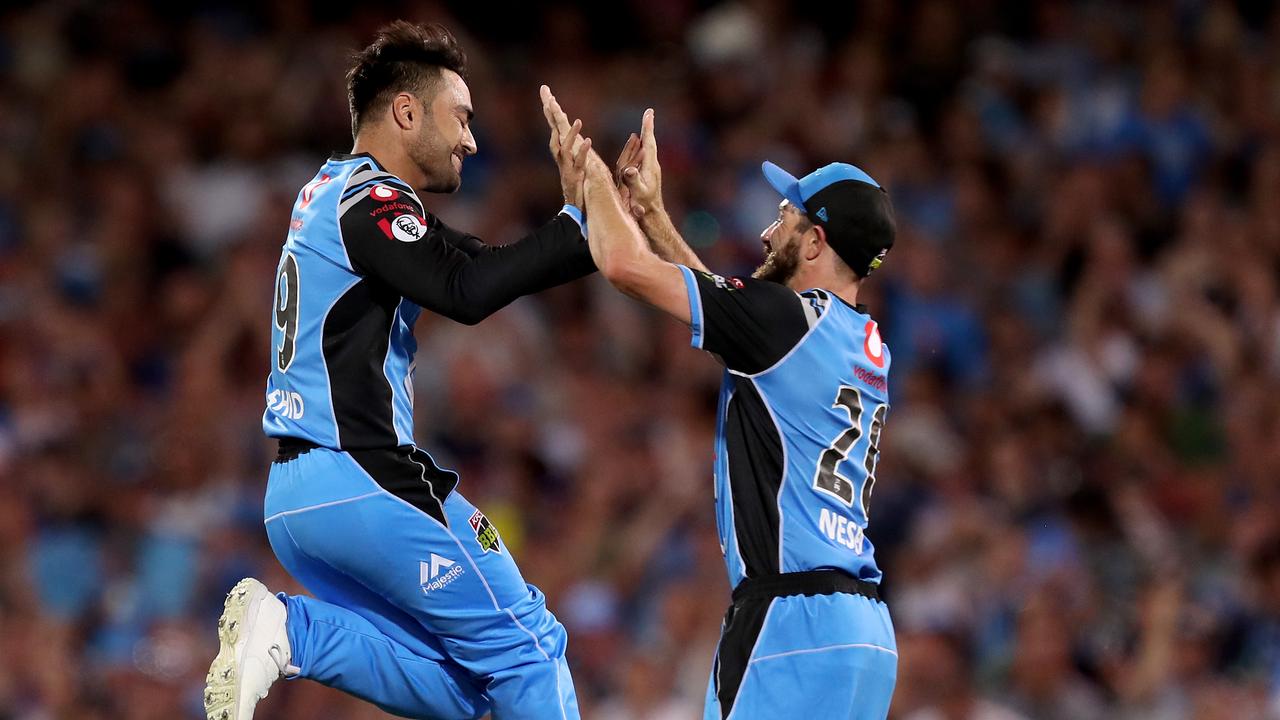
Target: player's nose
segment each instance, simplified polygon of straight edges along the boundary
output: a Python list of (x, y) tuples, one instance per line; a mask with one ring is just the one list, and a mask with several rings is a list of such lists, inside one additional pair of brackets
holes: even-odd
[(462, 149), (466, 155), (475, 155), (478, 151), (478, 147), (473, 133), (470, 127), (466, 127), (462, 140)]

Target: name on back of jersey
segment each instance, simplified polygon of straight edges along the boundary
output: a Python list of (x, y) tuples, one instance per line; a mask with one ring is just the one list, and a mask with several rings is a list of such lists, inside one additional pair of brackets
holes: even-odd
[(859, 555), (863, 552), (865, 537), (864, 530), (849, 517), (822, 507), (820, 512), (818, 525), (820, 532), (824, 534), (833, 542), (852, 550)]
[(305, 412), (305, 406), (302, 396), (297, 392), (275, 389), (266, 395), (267, 406), (270, 411), (284, 418), (295, 420), (301, 419)]

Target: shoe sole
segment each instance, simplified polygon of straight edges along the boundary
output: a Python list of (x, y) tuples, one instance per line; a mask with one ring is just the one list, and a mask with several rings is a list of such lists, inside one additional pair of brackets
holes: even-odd
[(224, 602), (224, 610), (218, 622), (219, 652), (211, 664), (206, 677), (206, 685), (203, 700), (207, 720), (251, 720), (251, 717), (238, 717), (239, 689), (238, 659), (236, 655), (236, 646), (239, 640), (245, 619), (249, 614), (252, 591), (255, 585), (261, 585), (255, 580), (247, 577), (236, 584), (228, 594)]

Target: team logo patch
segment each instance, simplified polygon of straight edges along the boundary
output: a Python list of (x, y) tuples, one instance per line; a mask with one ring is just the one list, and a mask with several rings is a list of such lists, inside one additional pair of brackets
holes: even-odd
[(873, 321), (868, 321), (864, 328), (865, 335), (864, 348), (865, 356), (878, 368), (883, 368), (885, 360), (884, 355), (884, 347), (879, 333), (877, 324)]
[(380, 202), (389, 202), (398, 198), (400, 194), (399, 191), (385, 185), (379, 184), (373, 186), (370, 192), (371, 197)]
[(488, 518), (481, 511), (477, 510), (469, 518), (469, 523), (476, 536), (477, 542), (485, 552), (501, 553), (499, 538), (497, 531)]
[(405, 214), (396, 217), (390, 221), (391, 231), (392, 238), (402, 242), (416, 242), (424, 235), (424, 226), (415, 215)]

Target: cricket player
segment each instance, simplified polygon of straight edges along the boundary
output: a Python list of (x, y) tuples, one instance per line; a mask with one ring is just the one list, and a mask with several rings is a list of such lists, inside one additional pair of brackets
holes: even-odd
[(414, 324), (423, 309), (472, 325), (521, 296), (571, 281), (596, 270), (582, 231), (583, 156), (557, 155), (566, 206), (546, 224), (514, 244), (495, 248), (448, 226), (428, 211), (418, 193), (449, 193), (459, 188), (464, 159), (477, 152), (463, 51), (444, 27), (395, 22), (358, 55), (347, 77), (354, 138), (353, 152), (334, 154), (298, 194), (277, 271), (271, 367), (266, 389), (265, 432), (279, 441), (279, 453), (270, 470), (264, 509), (268, 538), (280, 562), (314, 596), (274, 596), (256, 579), (244, 579), (229, 593), (218, 629), (221, 648), (208, 673), (204, 703), (208, 720), (245, 720), (280, 676), (307, 678), (339, 689), (401, 716), (413, 718), (518, 718), (571, 720), (580, 716), (565, 656), (566, 635), (537, 589), (526, 584), (491, 521), (456, 491), (460, 478), (415, 445), (413, 428)]
[[(600, 271), (615, 287), (687, 323), (695, 346), (716, 355), (725, 367), (718, 412), (714, 470), (717, 525), (734, 595), (726, 616), (705, 706), (706, 719), (885, 719), (896, 678), (897, 650), (889, 612), (877, 595), (881, 575), (867, 531), (880, 437), (888, 410), (887, 379), (891, 360), (874, 321), (856, 301), (861, 283), (882, 261), (894, 242), (895, 226), (887, 193), (861, 169), (833, 162), (799, 179), (766, 161), (764, 177), (781, 196), (777, 220), (762, 232), (765, 261), (750, 279), (710, 274), (679, 236), (663, 208), (651, 110), (645, 113), (640, 137), (632, 137), (618, 162), (624, 199), (615, 190), (608, 169), (595, 156), (588, 160), (585, 196), (592, 229), (588, 241)], [(548, 88), (542, 90), (548, 122), (565, 137), (574, 133)]]

